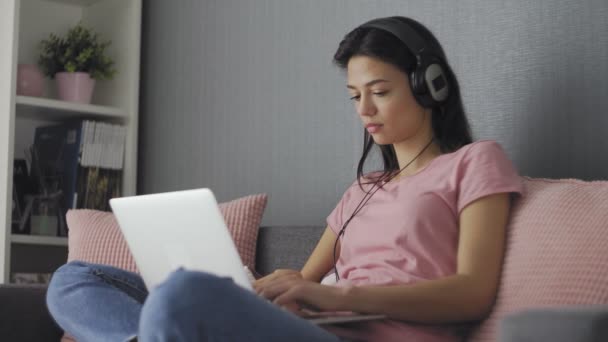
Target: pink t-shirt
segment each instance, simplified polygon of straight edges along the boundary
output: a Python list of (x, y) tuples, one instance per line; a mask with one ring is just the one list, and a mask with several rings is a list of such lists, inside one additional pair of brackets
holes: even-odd
[[(341, 239), (341, 252), (337, 263), (340, 279), (337, 285), (353, 285), (357, 286), (376, 285), (407, 284), (444, 277), (455, 274), (459, 233), (458, 218), (463, 208), (479, 198), (496, 193), (522, 193), (522, 184), (519, 175), (499, 144), (493, 141), (485, 140), (467, 145), (454, 152), (438, 156), (417, 173), (385, 184), (381, 190), (377, 191), (349, 224)], [(357, 334), (367, 340), (388, 341), (454, 341), (458, 338), (446, 327), (416, 325), (395, 321), (378, 321), (367, 323), (359, 323), (355, 328)], [(336, 207), (327, 219), (328, 226), (337, 234), (365, 194), (355, 181), (346, 191)], [(364, 189), (369, 190), (373, 184), (363, 184)]]

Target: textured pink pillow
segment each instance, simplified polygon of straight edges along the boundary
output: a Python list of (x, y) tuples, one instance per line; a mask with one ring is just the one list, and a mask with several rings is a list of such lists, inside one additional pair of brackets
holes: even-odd
[[(137, 268), (115, 218), (112, 213), (83, 209), (81, 210), (69, 210), (66, 216), (69, 233), (69, 248), (68, 261), (79, 260), (87, 262), (105, 264), (121, 268), (133, 272), (137, 272)], [(267, 201), (267, 194), (258, 194), (244, 197), (228, 202), (218, 204), (234, 240), (235, 244), (244, 264), (254, 269), (255, 265), (255, 258), (258, 230)]]
[(495, 306), (489, 317), (474, 329), (470, 342), (496, 341), (499, 322), (505, 315), (529, 308), (570, 305), (575, 304), (608, 304), (608, 181), (586, 182), (572, 179), (564, 180), (533, 179), (524, 177), (525, 193), (514, 204), (508, 230), (508, 240), (500, 287)]
[(244, 264), (253, 270), (255, 266), (257, 240), (258, 232), (261, 221), (267, 202), (267, 194), (257, 194), (248, 196), (231, 201), (218, 204), (224, 218), (225, 222), (231, 233), (238, 251)]
[(104, 264), (113, 266), (133, 272), (138, 272), (136, 265), (120, 230), (114, 215), (110, 212), (106, 212), (86, 209), (80, 210), (69, 210), (66, 215), (66, 220), (68, 228), (68, 261), (78, 260), (93, 263)]

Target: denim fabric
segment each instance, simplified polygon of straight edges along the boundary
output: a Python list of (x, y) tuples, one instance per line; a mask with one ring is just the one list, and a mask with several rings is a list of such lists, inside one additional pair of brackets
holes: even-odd
[(61, 327), (80, 342), (99, 341), (129, 341), (136, 335), (139, 341), (285, 341), (302, 341), (339, 342), (339, 338), (323, 329), (281, 309), (251, 292), (238, 286), (230, 278), (221, 278), (207, 273), (178, 270), (172, 273), (165, 282), (148, 294), (139, 275), (109, 266), (79, 262), (70, 262), (57, 270), (53, 276), (47, 294), (47, 305), (52, 316)]
[(138, 324), (142, 306), (148, 294), (142, 279), (136, 274), (108, 266), (74, 261), (60, 267), (53, 275), (47, 293), (47, 305), (50, 313), (60, 327), (81, 342), (94, 341), (124, 341), (132, 339), (138, 333)]

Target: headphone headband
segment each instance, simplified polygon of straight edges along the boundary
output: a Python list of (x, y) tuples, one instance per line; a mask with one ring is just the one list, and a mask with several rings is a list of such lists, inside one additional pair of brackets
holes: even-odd
[(370, 27), (381, 29), (391, 33), (404, 43), (413, 54), (417, 57), (421, 55), (426, 48), (427, 44), (421, 39), (419, 34), (404, 22), (394, 17), (390, 17), (386, 18), (381, 18), (372, 20), (360, 26), (363, 27)]

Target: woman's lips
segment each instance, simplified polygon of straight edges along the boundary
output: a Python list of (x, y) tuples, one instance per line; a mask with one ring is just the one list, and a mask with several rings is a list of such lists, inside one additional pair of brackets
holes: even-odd
[(370, 125), (366, 125), (366, 128), (369, 133), (375, 133), (379, 131), (381, 129), (382, 125), (380, 124), (368, 124)]

